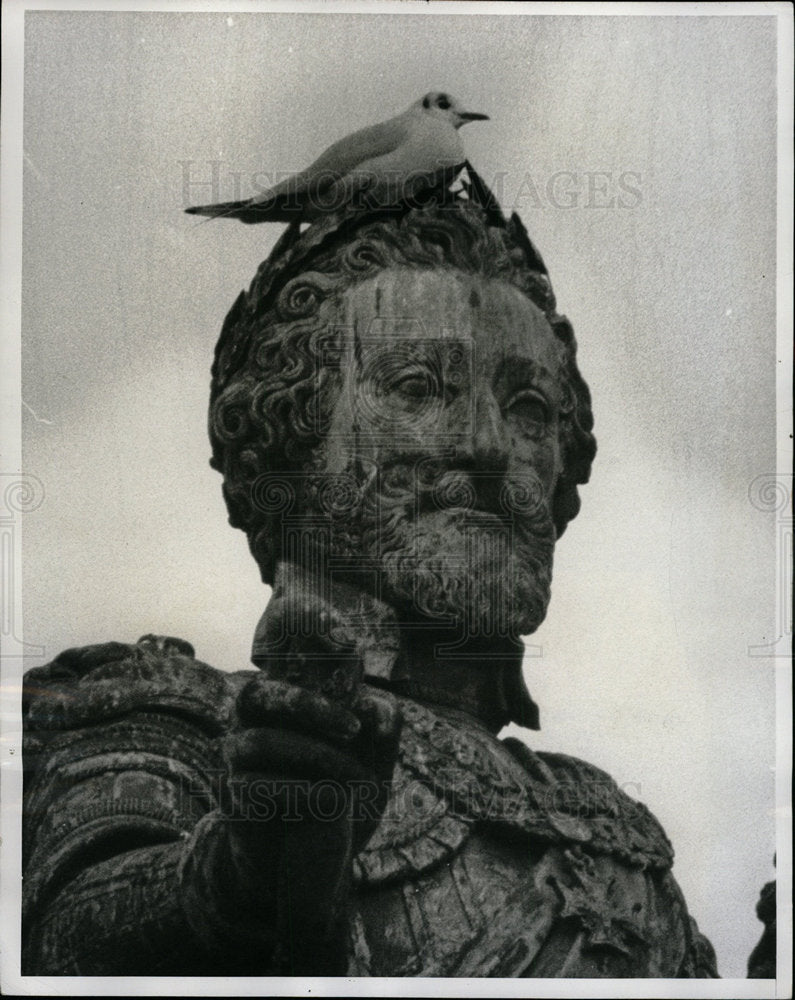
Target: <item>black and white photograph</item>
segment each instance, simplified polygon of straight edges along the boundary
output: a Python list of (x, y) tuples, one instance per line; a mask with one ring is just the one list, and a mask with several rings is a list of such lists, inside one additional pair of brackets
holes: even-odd
[(3, 7), (0, 537), (2, 541), (2, 848), (1, 991), (22, 995), (785, 997), (791, 995), (792, 153), (793, 10), (785, 3), (192, 2), (164, 3), (9, 0)]

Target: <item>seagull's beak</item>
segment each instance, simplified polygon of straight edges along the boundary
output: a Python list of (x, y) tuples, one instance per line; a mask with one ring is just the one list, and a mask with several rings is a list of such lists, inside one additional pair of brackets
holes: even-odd
[(490, 120), (488, 115), (476, 112), (462, 111), (458, 113), (458, 117), (464, 122), (483, 120)]

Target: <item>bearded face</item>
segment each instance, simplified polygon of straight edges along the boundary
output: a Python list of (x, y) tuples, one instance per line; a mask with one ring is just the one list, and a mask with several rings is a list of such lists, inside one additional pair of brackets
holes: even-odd
[(399, 610), (402, 622), (453, 628), (462, 636), (497, 637), (531, 634), (543, 620), (549, 599), (555, 531), (549, 510), (560, 469), (558, 433), (561, 349), (542, 313), (511, 285), (462, 273), (391, 269), (347, 291), (339, 312), (346, 343), (341, 368), (343, 383), (328, 432), (302, 479), (300, 507), (303, 531), (327, 573), (356, 580)]
[(472, 637), (493, 638), (531, 634), (543, 620), (549, 599), (555, 531), (538, 476), (451, 468), (443, 460), (398, 458), (385, 467), (357, 468), (338, 475), (318, 470), (303, 481), (307, 535), (317, 541), (322, 563), (333, 576), (357, 581), (398, 610), (404, 624), (432, 624)]

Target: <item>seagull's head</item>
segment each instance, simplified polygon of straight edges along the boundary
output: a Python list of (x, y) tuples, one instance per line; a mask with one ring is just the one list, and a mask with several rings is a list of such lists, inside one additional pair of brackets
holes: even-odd
[(444, 92), (433, 91), (428, 93), (416, 102), (415, 108), (420, 109), (423, 113), (448, 122), (453, 125), (456, 129), (471, 121), (482, 120), (488, 120), (489, 116), (481, 113), (464, 110), (456, 99), (451, 95)]

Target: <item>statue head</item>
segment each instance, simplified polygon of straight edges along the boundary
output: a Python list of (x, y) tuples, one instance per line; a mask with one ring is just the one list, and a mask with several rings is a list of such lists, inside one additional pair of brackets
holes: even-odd
[(542, 621), (548, 601), (554, 543), (579, 509), (578, 485), (587, 481), (595, 450), (589, 392), (576, 366), (576, 344), (570, 323), (558, 313), (544, 265), (515, 215), (508, 223), (495, 207), (454, 196), (445, 204), (325, 220), (302, 232), (292, 225), (228, 315), (216, 350), (210, 411), (213, 466), (222, 472), (230, 522), (245, 531), (265, 582), (272, 582), (277, 560), (286, 559), (317, 567), (318, 572), (353, 578), (399, 609), (401, 621), (457, 621), (470, 632), (528, 634)]

